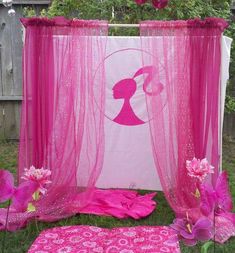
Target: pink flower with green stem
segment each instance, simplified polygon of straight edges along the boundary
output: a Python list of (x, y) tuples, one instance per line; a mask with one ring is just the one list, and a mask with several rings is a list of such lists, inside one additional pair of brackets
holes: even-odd
[(197, 185), (196, 188), (195, 193), (192, 193), (195, 197), (199, 199), (200, 197), (200, 193), (199, 189), (202, 182), (204, 181), (208, 174), (210, 174), (214, 173), (214, 167), (210, 165), (206, 158), (205, 158), (201, 160), (194, 157), (192, 160), (186, 160), (186, 168), (189, 176), (196, 179), (197, 180), (196, 185)]
[(1, 230), (3, 228), (5, 231), (4, 236), (3, 234), (2, 252), (4, 252), (6, 237), (6, 232), (9, 227), (8, 226), (8, 222), (9, 214), (10, 212), (14, 212), (21, 213), (26, 211), (28, 206), (28, 203), (32, 200), (32, 196), (35, 191), (37, 190), (38, 186), (38, 184), (32, 181), (27, 181), (22, 183), (17, 187), (14, 186), (14, 178), (12, 174), (8, 171), (6, 170), (0, 169), (0, 203), (8, 201), (8, 205), (6, 209), (1, 210), (3, 211), (4, 215), (6, 215), (5, 220), (5, 225), (0, 226)]
[(14, 178), (12, 174), (9, 171), (5, 170), (0, 170), (0, 203), (7, 201), (9, 201), (10, 207), (13, 210), (19, 212), (23, 212), (27, 209), (28, 203), (32, 200), (32, 196), (34, 192), (38, 190), (38, 185), (36, 182), (30, 181), (24, 182), (22, 183), (17, 187), (14, 186)]

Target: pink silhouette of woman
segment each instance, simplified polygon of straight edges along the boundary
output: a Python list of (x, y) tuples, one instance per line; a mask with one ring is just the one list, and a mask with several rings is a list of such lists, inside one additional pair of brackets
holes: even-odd
[(147, 66), (138, 70), (135, 74), (133, 78), (130, 78), (124, 79), (116, 83), (113, 88), (113, 95), (114, 99), (124, 99), (124, 102), (121, 110), (117, 116), (113, 119), (113, 121), (119, 124), (131, 126), (144, 124), (145, 122), (137, 117), (134, 112), (131, 106), (130, 101), (131, 97), (135, 94), (137, 87), (136, 81), (133, 79), (136, 77), (143, 74), (148, 74), (148, 75), (144, 82), (143, 87), (144, 92), (148, 95), (157, 95), (162, 91), (163, 87), (163, 86), (160, 82), (159, 84), (154, 86), (154, 90), (151, 92), (147, 91), (147, 88), (149, 84), (153, 79), (153, 78), (156, 73), (156, 69), (152, 66)]

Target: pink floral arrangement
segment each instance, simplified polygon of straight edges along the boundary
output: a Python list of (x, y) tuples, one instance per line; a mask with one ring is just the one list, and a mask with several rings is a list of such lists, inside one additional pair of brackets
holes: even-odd
[(206, 158), (202, 159), (202, 160), (194, 158), (191, 161), (189, 160), (186, 161), (186, 166), (188, 173), (188, 174), (190, 177), (194, 177), (198, 179), (201, 182), (205, 179), (208, 174), (210, 174), (214, 173), (214, 167), (210, 165)]
[[(209, 164), (206, 158), (201, 160), (194, 158), (190, 161), (186, 160), (186, 168), (189, 176), (197, 179), (196, 190), (196, 194), (191, 194), (198, 199), (198, 208), (191, 211), (189, 208), (184, 217), (176, 218), (171, 226), (176, 231), (178, 236), (172, 240), (181, 239), (186, 245), (191, 246), (196, 245), (198, 241), (206, 241), (212, 239), (213, 235), (217, 242), (223, 243), (232, 236), (235, 236), (235, 214), (232, 213), (233, 205), (232, 197), (229, 188), (228, 179), (226, 171), (223, 171), (218, 177), (214, 186), (204, 180), (208, 174), (214, 173), (214, 167)], [(188, 212), (193, 212), (190, 216), (192, 216), (190, 219)], [(195, 212), (199, 212), (195, 217)]]
[[(158, 9), (162, 9), (166, 7), (168, 5), (169, 1), (170, 0), (153, 0), (151, 1), (154, 8)], [(135, 0), (135, 2), (139, 5), (145, 4), (145, 3), (149, 1), (147, 0)]]

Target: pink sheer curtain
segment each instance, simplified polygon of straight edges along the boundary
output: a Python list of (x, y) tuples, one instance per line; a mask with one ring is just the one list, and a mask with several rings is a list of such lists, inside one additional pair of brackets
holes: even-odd
[(35, 214), (40, 220), (53, 221), (76, 213), (86, 204), (90, 197), (102, 167), (104, 151), (104, 117), (103, 112), (105, 100), (105, 72), (102, 62), (105, 56), (106, 38), (108, 31), (107, 21), (68, 20), (62, 17), (51, 19), (41, 18), (21, 19), (26, 29), (23, 66), (24, 70), (24, 99), (22, 107), (18, 177), (19, 183), (24, 172), (24, 168), (28, 168), (33, 165), (38, 168), (42, 167), (51, 170), (51, 181), (46, 194), (36, 205), (36, 210)]
[(202, 159), (206, 157), (215, 168), (215, 173), (211, 180), (214, 181), (217, 177), (219, 169), (220, 158), (219, 127), (219, 104), (220, 90), (221, 36), (223, 31), (227, 24), (224, 20), (215, 18), (208, 18), (203, 21), (198, 19), (185, 21), (142, 21), (140, 30), (141, 36), (142, 49), (150, 52), (150, 55), (143, 54), (143, 65), (154, 65), (158, 71), (152, 86), (158, 83), (162, 83), (164, 87), (163, 91), (157, 96), (146, 96), (147, 105), (149, 116), (152, 120), (150, 122), (150, 127), (154, 157), (156, 166), (166, 198), (175, 212), (177, 216), (185, 215), (186, 211), (192, 216), (197, 216), (198, 200), (193, 196), (196, 188), (195, 181), (190, 178), (187, 174), (185, 161), (194, 157)]

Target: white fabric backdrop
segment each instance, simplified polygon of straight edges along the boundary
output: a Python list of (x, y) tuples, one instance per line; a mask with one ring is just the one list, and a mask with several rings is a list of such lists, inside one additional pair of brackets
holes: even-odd
[[(107, 42), (106, 73), (107, 80), (105, 122), (105, 152), (104, 165), (96, 186), (102, 188), (127, 188), (134, 189), (161, 190), (161, 185), (157, 173), (153, 159), (152, 152), (147, 113), (145, 103), (145, 95), (143, 89), (143, 76), (134, 78), (137, 88), (130, 100), (130, 105), (137, 121), (132, 121), (132, 125), (125, 125), (131, 122), (118, 123), (117, 117), (123, 107), (124, 101), (122, 91), (113, 91), (113, 87), (120, 81), (127, 78), (132, 79), (137, 70), (142, 67), (141, 47), (140, 37), (109, 37)], [(221, 78), (221, 128), (222, 128), (225, 94), (229, 68), (231, 42), (231, 38), (222, 37), (222, 55)], [(128, 113), (125, 107), (123, 113)], [(138, 119), (142, 124), (137, 125)]]

